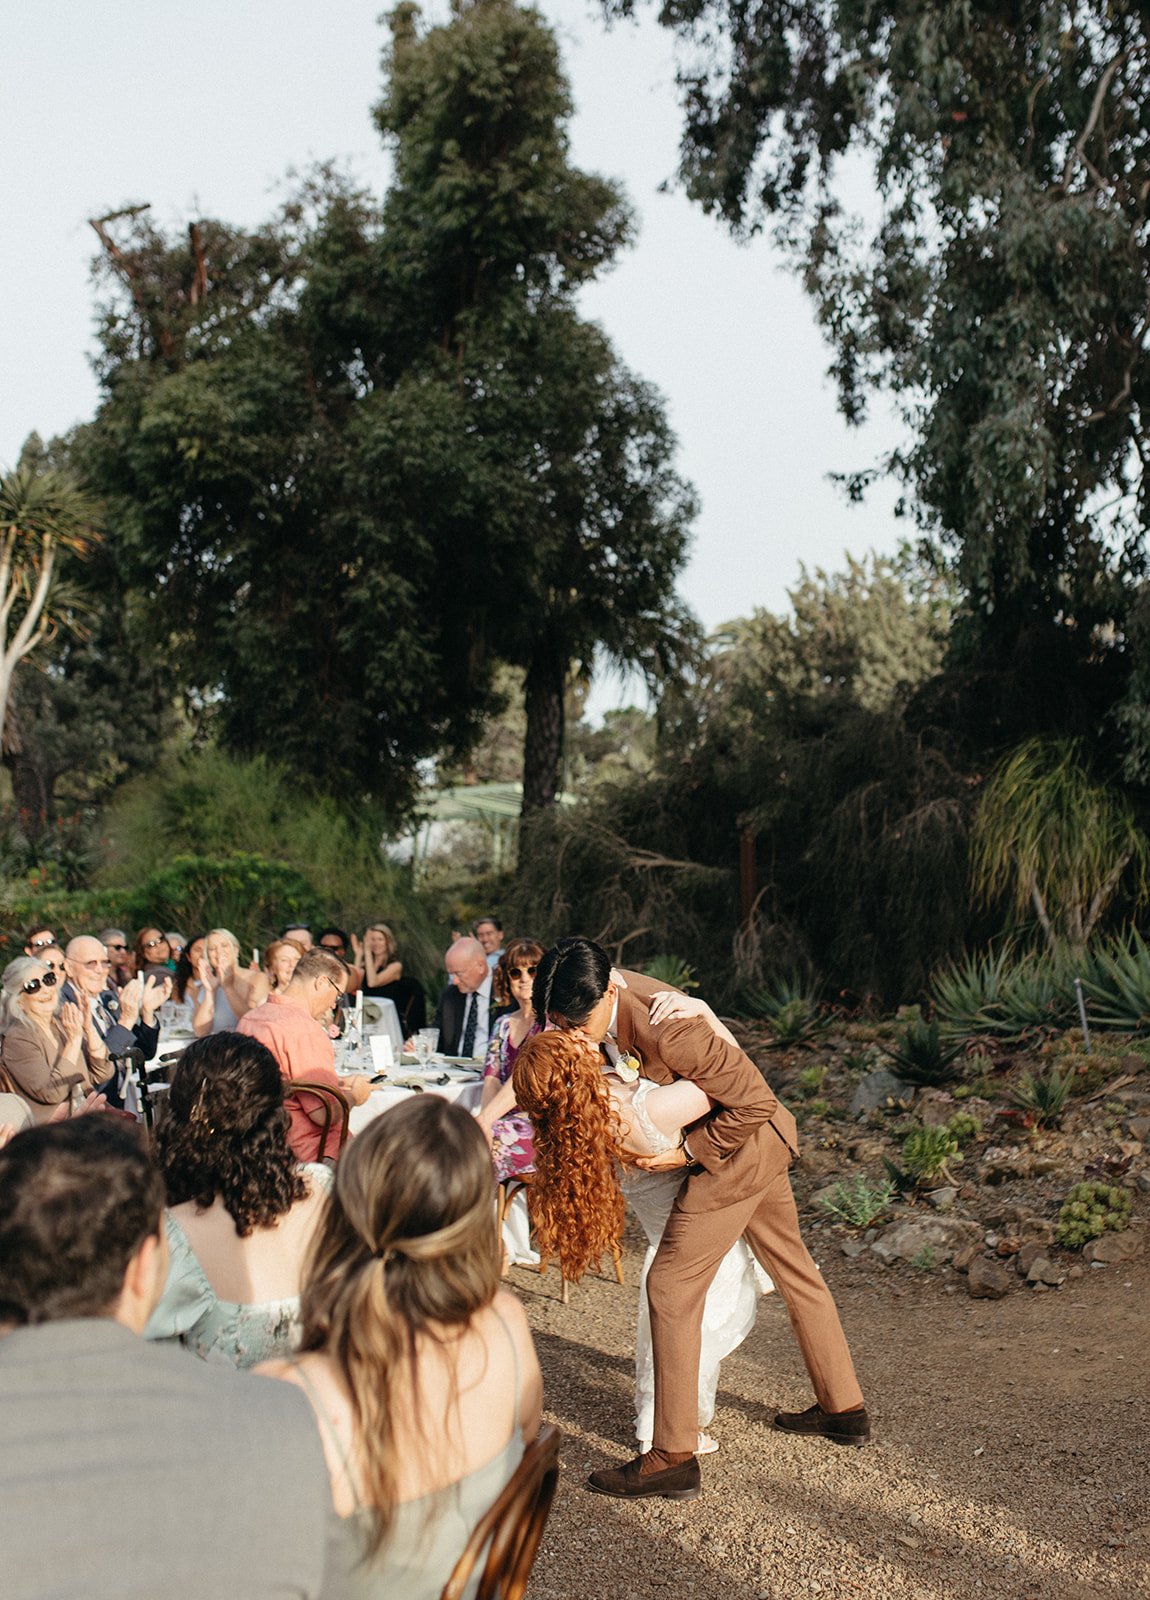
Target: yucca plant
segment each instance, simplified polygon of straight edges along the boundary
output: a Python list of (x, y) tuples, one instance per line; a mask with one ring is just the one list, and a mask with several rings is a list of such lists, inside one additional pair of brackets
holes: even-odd
[(855, 1227), (867, 1227), (888, 1209), (897, 1189), (893, 1182), (872, 1183), (861, 1173), (852, 1179), (839, 1181), (816, 1197), (816, 1203), (829, 1214)]
[(898, 1076), (908, 1083), (920, 1086), (933, 1087), (950, 1081), (959, 1074), (955, 1064), (962, 1050), (962, 1043), (948, 1043), (944, 1038), (937, 1020), (927, 1023), (919, 1019), (912, 1019), (905, 1026), (894, 1044), (888, 1046), (887, 1053), (895, 1066)]
[(1072, 1066), (1063, 1074), (1053, 1069), (1038, 1073), (1025, 1073), (1010, 1098), (1011, 1103), (1029, 1114), (1036, 1127), (1058, 1126), (1076, 1076)]

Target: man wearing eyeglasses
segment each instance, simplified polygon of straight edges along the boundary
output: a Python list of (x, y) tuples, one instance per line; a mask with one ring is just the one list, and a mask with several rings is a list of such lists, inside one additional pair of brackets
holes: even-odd
[[(335, 1073), (333, 1043), (322, 1021), (345, 991), (348, 975), (347, 965), (327, 949), (313, 948), (301, 957), (290, 981), (282, 991), (273, 991), (262, 1005), (246, 1012), (237, 1023), (237, 1031), (257, 1039), (273, 1053), (285, 1079), (317, 1084), (336, 1090), (354, 1105), (361, 1105), (371, 1093), (371, 1080), (360, 1073), (342, 1077)], [(320, 1097), (293, 1095), (288, 1104), (290, 1118), (289, 1143), (300, 1162), (317, 1161), (325, 1116)]]
[(62, 990), (61, 1001), (76, 1003), (80, 1008), (85, 1025), (85, 1054), (92, 1066), (98, 1053), (93, 1034), (107, 1055), (119, 1058), (132, 1048), (139, 1048), (146, 1063), (155, 1057), (159, 1040), (159, 1028), (156, 1013), (165, 996), (166, 986), (153, 979), (133, 979), (117, 994), (109, 986), (110, 961), (102, 940), (91, 936), (78, 936), (70, 941), (65, 951), (66, 982)]

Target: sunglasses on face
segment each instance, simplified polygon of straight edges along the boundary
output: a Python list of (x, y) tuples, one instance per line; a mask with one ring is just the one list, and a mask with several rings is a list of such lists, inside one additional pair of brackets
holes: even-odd
[(340, 953), (344, 951), (345, 947), (342, 942), (336, 943), (324, 941), (320, 943), (320, 948), (335, 953)]
[(145, 949), (150, 949), (162, 944), (167, 944), (169, 941), (163, 936), (159, 936), (155, 938), (145, 941), (143, 947)]
[(35, 977), (30, 979), (22, 985), (22, 992), (27, 995), (32, 995), (38, 992), (43, 988), (51, 988), (56, 986), (57, 982), (55, 970), (51, 970), (42, 977)]
[(126, 951), (128, 947), (125, 943), (117, 942), (109, 942), (106, 948), (110, 950)]
[(39, 950), (53, 946), (56, 942), (53, 936), (47, 937), (31, 941), (30, 949)]
[(509, 977), (514, 980), (525, 977), (534, 977), (538, 969), (538, 964), (536, 963), (521, 968), (516, 966), (508, 969)]

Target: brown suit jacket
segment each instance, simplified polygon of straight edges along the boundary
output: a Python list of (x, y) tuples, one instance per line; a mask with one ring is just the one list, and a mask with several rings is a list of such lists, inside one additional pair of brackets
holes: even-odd
[(711, 1175), (729, 1174), (738, 1190), (755, 1187), (762, 1157), (778, 1137), (793, 1156), (799, 1150), (796, 1122), (745, 1053), (716, 1034), (704, 1019), (673, 1020), (653, 1027), (649, 1019), (650, 999), (668, 985), (629, 971), (620, 972), (628, 988), (619, 990), (615, 1037), (619, 1048), (628, 1050), (639, 1059), (642, 1075), (661, 1084), (680, 1077), (695, 1082), (716, 1104), (712, 1111), (689, 1131), (691, 1157)]

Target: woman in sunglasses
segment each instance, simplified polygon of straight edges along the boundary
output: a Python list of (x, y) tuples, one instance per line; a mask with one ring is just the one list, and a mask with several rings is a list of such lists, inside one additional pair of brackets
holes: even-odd
[(153, 927), (145, 927), (138, 932), (134, 940), (133, 953), (135, 973), (140, 975), (153, 968), (162, 967), (174, 973), (176, 964), (172, 956), (171, 946), (165, 933), (160, 929)]
[[(70, 1100), (77, 1087), (85, 1097), (95, 1089), (84, 1054), (85, 1030), (80, 1008), (74, 1004), (58, 1005), (59, 989), (56, 971), (46, 963), (33, 957), (20, 957), (6, 966), (0, 986), (0, 1061), (17, 1091), (27, 1102), (37, 1123), (49, 1120), (63, 1102)], [(107, 1054), (97, 1037), (91, 1070), (99, 1077), (101, 1062), (107, 1066)]]
[(533, 1136), (530, 1120), (517, 1110), (511, 1076), (518, 1050), (540, 1027), (533, 1010), (532, 991), (535, 973), (545, 951), (536, 940), (518, 937), (509, 943), (494, 972), (494, 998), (518, 1008), (500, 1017), (493, 1030), (485, 1061), (485, 1078), (478, 1120), (491, 1145), (497, 1182), (534, 1170)]

